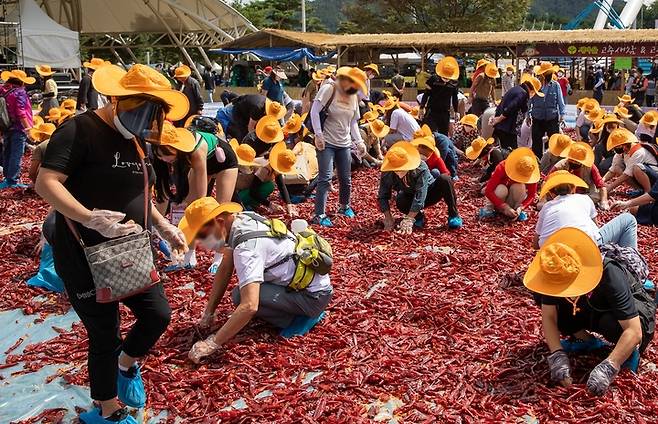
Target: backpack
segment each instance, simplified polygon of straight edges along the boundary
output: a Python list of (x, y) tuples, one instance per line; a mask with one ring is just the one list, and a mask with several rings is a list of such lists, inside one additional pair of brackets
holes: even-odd
[(310, 228), (296, 234), (289, 232), (284, 222), (275, 218), (268, 219), (252, 212), (243, 212), (243, 214), (254, 220), (267, 226), (269, 230), (251, 231), (239, 234), (229, 240), (229, 246), (233, 249), (245, 241), (260, 238), (289, 239), (295, 241), (295, 249), (293, 254), (270, 266), (266, 270), (274, 268), (290, 260), (294, 260), (296, 267), (292, 280), (288, 285), (289, 289), (295, 291), (305, 290), (311, 283), (316, 273), (320, 275), (325, 275), (329, 273), (333, 264), (333, 254), (330, 244)]
[(8, 111), (6, 97), (12, 92), (16, 90), (15, 88), (8, 91), (2, 95), (0, 95), (0, 131), (3, 132), (7, 131), (10, 129), (13, 122), (10, 116)]
[(649, 277), (649, 268), (645, 258), (640, 253), (637, 249), (630, 247), (624, 247), (611, 243), (600, 245), (601, 252), (604, 258), (613, 260), (627, 270), (633, 277), (633, 278), (642, 283)]

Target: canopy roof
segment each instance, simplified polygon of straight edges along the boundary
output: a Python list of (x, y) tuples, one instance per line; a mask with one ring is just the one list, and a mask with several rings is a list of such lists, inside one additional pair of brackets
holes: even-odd
[(658, 31), (653, 29), (641, 30), (593, 30), (589, 29), (577, 30), (494, 32), (432, 33), (388, 34), (337, 34), (305, 33), (273, 29), (265, 29), (223, 44), (223, 49), (267, 47), (290, 47), (307, 46), (327, 50), (332, 50), (342, 47), (369, 48), (387, 50), (409, 50), (426, 48), (448, 50), (481, 50), (512, 47), (523, 44), (544, 43), (566, 44), (573, 43), (613, 43), (658, 42)]

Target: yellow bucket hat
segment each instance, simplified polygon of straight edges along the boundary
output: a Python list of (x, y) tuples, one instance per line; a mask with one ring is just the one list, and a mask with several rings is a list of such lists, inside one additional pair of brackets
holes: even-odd
[(589, 131), (591, 133), (597, 134), (601, 132), (603, 128), (603, 119), (601, 118), (594, 121), (593, 122), (592, 126)]
[(93, 58), (89, 61), (85, 61), (83, 64), (84, 67), (87, 68), (95, 70), (107, 65), (110, 65), (111, 63), (100, 58)]
[(599, 284), (603, 271), (603, 261), (598, 246), (585, 232), (575, 228), (563, 228), (552, 235), (548, 238), (531, 263), (524, 277), (524, 285), (530, 290), (537, 293), (557, 297), (577, 297), (589, 293)]
[(425, 137), (421, 137), (423, 138), (417, 138), (411, 141), (411, 144), (417, 148), (420, 146), (424, 146), (428, 148), (433, 151), (436, 155), (440, 157), (440, 153), (433, 138)]
[(534, 67), (533, 70), (536, 75), (542, 75), (548, 72), (556, 73), (559, 69), (559, 65), (553, 65), (553, 64), (549, 62), (542, 61), (539, 65)]
[(561, 156), (563, 151), (573, 143), (573, 140), (568, 136), (561, 133), (557, 133), (552, 135), (549, 139), (548, 148), (550, 153), (551, 153), (555, 156)]
[(50, 108), (47, 115), (44, 118), (45, 120), (51, 122), (55, 121), (54, 122), (58, 121), (61, 117), (61, 110), (58, 108)]
[(385, 155), (381, 168), (381, 172), (396, 171), (409, 171), (415, 169), (420, 165), (421, 161), (420, 155), (416, 147), (409, 142), (405, 141), (399, 141), (392, 146)]
[(35, 77), (30, 77), (22, 70), (16, 69), (9, 71), (4, 71), (0, 74), (0, 78), (5, 82), (12, 78), (17, 79), (27, 85), (33, 85), (36, 81)]
[(586, 110), (585, 114), (585, 118), (590, 121), (595, 121), (599, 119), (603, 119), (606, 114), (604, 110), (600, 108), (595, 108), (597, 109), (593, 109), (588, 112), (586, 108), (585, 110)]
[(366, 73), (362, 70), (358, 68), (354, 67), (342, 66), (337, 71), (337, 76), (341, 76), (346, 77), (356, 84), (364, 95), (368, 95), (368, 90), (366, 82), (367, 81), (367, 77)]
[(582, 142), (575, 142), (568, 147), (562, 152), (561, 156), (568, 159), (579, 163), (588, 168), (590, 168), (593, 166), (595, 158), (595, 154), (592, 148), (588, 143)]
[(283, 128), (285, 133), (292, 134), (296, 134), (301, 130), (302, 126), (302, 120), (300, 115), (296, 113), (293, 113), (285, 124)]
[(41, 116), (37, 115), (36, 115), (34, 116), (33, 117), (33, 126), (35, 127), (44, 123), (45, 122), (44, 120)]
[(494, 138), (490, 138), (486, 140), (482, 137), (478, 137), (472, 141), (470, 146), (466, 147), (465, 154), (468, 159), (473, 160), (478, 159), (485, 147), (494, 143)]
[(627, 94), (622, 95), (624, 96), (618, 97), (617, 97), (619, 101), (627, 104), (629, 103), (633, 103), (635, 100), (635, 98), (631, 98), (631, 96)]
[(631, 132), (625, 128), (618, 128), (612, 131), (608, 137), (606, 146), (608, 151), (610, 151), (619, 146), (626, 144), (633, 144), (638, 143), (637, 137)]
[(534, 95), (536, 95), (540, 97), (544, 97), (544, 93), (541, 92), (542, 85), (540, 81), (535, 77), (527, 73), (524, 73), (521, 78), (520, 83), (523, 84), (527, 82), (530, 84), (534, 92)]
[(368, 69), (372, 70), (378, 77), (380, 74), (379, 69), (377, 64), (372, 63), (365, 66), (364, 65), (364, 70)]
[(269, 162), (271, 167), (276, 173), (284, 175), (296, 175), (299, 173), (296, 167), (297, 158), (294, 152), (286, 147), (285, 142), (278, 142), (272, 149), (269, 156)]
[(77, 104), (76, 100), (75, 100), (71, 98), (66, 98), (68, 99), (63, 100), (60, 106), (61, 108), (66, 109), (71, 111), (75, 111)]
[(658, 124), (658, 111), (652, 110), (644, 114), (640, 120), (641, 123), (647, 126), (654, 126)]
[(490, 60), (489, 60), (485, 58), (481, 58), (483, 59), (479, 59), (477, 63), (475, 68), (478, 69), (483, 66), (487, 65), (487, 64), (491, 63)]
[(256, 157), (256, 152), (252, 147), (247, 144), (239, 144), (236, 138), (232, 138), (229, 143), (232, 148), (236, 154), (237, 159), (240, 166), (251, 167), (261, 166), (254, 161)]
[(41, 123), (33, 126), (29, 131), (29, 135), (32, 140), (39, 142), (43, 141), (49, 138), (53, 133), (56, 129), (55, 124), (49, 123), (45, 123)]
[(544, 183), (540, 192), (540, 199), (542, 199), (553, 189), (558, 186), (566, 184), (587, 189), (589, 187), (587, 183), (580, 178), (566, 170), (560, 170), (552, 173), (548, 175)]
[(176, 128), (170, 121), (165, 121), (162, 130), (159, 145), (165, 146), (169, 146), (179, 151), (187, 153), (192, 152), (195, 148), (197, 144), (194, 134), (185, 128)]
[(97, 91), (104, 95), (113, 97), (130, 96), (144, 94), (158, 98), (169, 105), (170, 109), (166, 118), (174, 122), (183, 119), (189, 111), (189, 101), (183, 93), (173, 89), (168, 79), (151, 67), (139, 64), (135, 64), (127, 71), (115, 65), (108, 65), (97, 68), (92, 77), (92, 84)]
[(369, 125), (370, 129), (374, 135), (378, 138), (382, 138), (387, 136), (391, 128), (382, 121), (378, 119), (375, 119), (371, 121), (370, 120)]
[(540, 179), (541, 175), (538, 162), (536, 157), (531, 149), (526, 147), (520, 147), (511, 152), (505, 161), (505, 172), (510, 179), (518, 183), (529, 184), (537, 183)]
[(578, 100), (576, 105), (578, 109), (582, 109), (585, 103), (589, 101), (590, 99), (587, 97), (583, 97)]
[(360, 123), (368, 123), (378, 118), (379, 114), (375, 111), (374, 110), (370, 110), (366, 112), (365, 112), (360, 120)]
[(280, 120), (287, 114), (287, 109), (281, 104), (277, 102), (273, 101), (266, 97), (265, 108), (266, 115), (274, 117), (278, 120)]
[(272, 116), (267, 115), (258, 120), (256, 126), (255, 131), (258, 138), (262, 141), (269, 144), (281, 142), (284, 138), (284, 134), (281, 126), (278, 119)]
[(194, 201), (185, 209), (184, 216), (179, 223), (178, 227), (183, 233), (188, 244), (193, 242), (199, 230), (212, 219), (224, 213), (237, 213), (242, 212), (243, 208), (238, 203), (230, 202), (219, 204), (214, 197), (203, 197)]
[(381, 106), (383, 110), (387, 111), (392, 109), (396, 107), (399, 103), (396, 97), (388, 97)]
[(620, 118), (624, 118), (629, 119), (632, 115), (628, 110), (626, 107), (621, 106), (621, 107), (618, 105), (614, 107), (613, 113), (619, 117)]
[(588, 98), (583, 102), (582, 109), (587, 113), (585, 114), (590, 113), (590, 112), (600, 108), (599, 102), (595, 99)]
[(459, 122), (463, 125), (466, 125), (475, 128), (477, 128), (478, 121), (479, 119), (477, 115), (473, 114), (466, 114), (461, 118)]
[(435, 70), (440, 77), (445, 78), (451, 80), (458, 80), (460, 71), (458, 63), (455, 58), (450, 56), (446, 56), (440, 60), (436, 65)]
[(182, 66), (177, 67), (174, 72), (174, 78), (185, 78), (190, 76), (191, 74), (191, 69), (189, 66), (185, 65), (180, 65)]
[(420, 128), (413, 133), (414, 138), (429, 137), (430, 137), (434, 138), (433, 133), (429, 126), (427, 124), (423, 124)]
[(492, 78), (499, 78), (500, 76), (499, 71), (497, 67), (494, 63), (488, 63), (485, 68), (484, 72), (487, 77)]
[(54, 74), (55, 73), (49, 65), (37, 65), (35, 69), (36, 69), (37, 73), (42, 76), (50, 76)]
[(74, 112), (70, 110), (62, 108), (60, 108), (60, 117), (57, 121), (57, 125), (61, 125), (62, 124), (68, 119), (73, 116), (74, 116)]
[(609, 114), (605, 114), (602, 120), (602, 125), (604, 125), (608, 123), (613, 123), (622, 124), (622, 121), (613, 113)]

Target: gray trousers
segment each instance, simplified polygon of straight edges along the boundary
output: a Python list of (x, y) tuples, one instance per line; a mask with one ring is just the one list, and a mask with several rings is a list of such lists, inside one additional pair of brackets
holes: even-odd
[[(291, 324), (294, 318), (301, 315), (313, 318), (318, 316), (325, 310), (333, 295), (333, 291), (324, 291), (312, 293), (305, 291), (288, 291), (286, 287), (268, 283), (262, 283), (260, 286), (259, 303), (257, 312), (255, 316), (279, 328), (286, 328)], [(235, 306), (240, 303), (240, 294), (239, 287), (235, 287), (232, 292), (232, 300)]]

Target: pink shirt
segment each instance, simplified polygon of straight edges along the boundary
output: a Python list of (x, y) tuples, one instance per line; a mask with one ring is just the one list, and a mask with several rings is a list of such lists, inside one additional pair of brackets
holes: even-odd
[(28, 122), (31, 128), (33, 122), (32, 117), (33, 117), (31, 103), (24, 87), (14, 86), (13, 84), (5, 83), (0, 89), (0, 96), (5, 96), (9, 116), (12, 121), (12, 130), (24, 131), (30, 127), (24, 128), (22, 121), (24, 120)]

